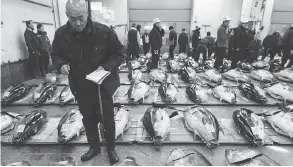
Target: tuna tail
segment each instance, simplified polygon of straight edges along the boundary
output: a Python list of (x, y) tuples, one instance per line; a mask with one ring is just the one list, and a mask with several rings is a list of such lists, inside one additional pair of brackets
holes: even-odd
[(154, 145), (159, 146), (161, 146), (163, 143), (163, 138), (160, 136), (155, 136), (153, 139)]
[(62, 144), (66, 144), (68, 141), (68, 139), (67, 141), (65, 136), (59, 136), (57, 140), (58, 142), (58, 143)]
[(212, 140), (207, 143), (207, 147), (210, 149), (216, 148), (219, 144), (218, 140)]

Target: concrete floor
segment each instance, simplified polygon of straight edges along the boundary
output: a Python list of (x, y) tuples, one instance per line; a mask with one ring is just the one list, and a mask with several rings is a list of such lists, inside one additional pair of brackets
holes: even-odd
[[(200, 152), (214, 165), (221, 166), (225, 165), (225, 150), (229, 148), (238, 148), (240, 147), (257, 149), (265, 154), (283, 166), (293, 166), (293, 161), (292, 157), (293, 153), (293, 146), (272, 146), (260, 147), (256, 148), (251, 146), (232, 146), (222, 145), (213, 150), (209, 150), (208, 148), (203, 145), (191, 145), (164, 145), (160, 147), (160, 150), (155, 149), (155, 147), (151, 145), (120, 145), (116, 146), (116, 150), (121, 159), (127, 156), (132, 156), (136, 158), (137, 163), (141, 166), (160, 166), (164, 165), (166, 161), (171, 150), (175, 148), (195, 148)], [(60, 160), (61, 156), (65, 155), (70, 156), (75, 158), (77, 165), (81, 166), (106, 166), (110, 165), (108, 159), (106, 148), (102, 146), (102, 154), (96, 157), (89, 161), (85, 162), (80, 162), (80, 156), (88, 149), (88, 145), (69, 145), (65, 146), (55, 145), (32, 145), (22, 146), (2, 145), (1, 152), (1, 164), (3, 165), (14, 162), (24, 160), (29, 161), (32, 165), (36, 166), (43, 166), (53, 164)]]

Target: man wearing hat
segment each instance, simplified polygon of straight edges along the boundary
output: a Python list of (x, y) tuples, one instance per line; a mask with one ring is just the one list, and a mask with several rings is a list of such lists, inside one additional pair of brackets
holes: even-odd
[(249, 43), (247, 42), (248, 40), (248, 34), (247, 32), (248, 28), (248, 24), (249, 20), (245, 19), (242, 19), (240, 22), (239, 26), (234, 30), (234, 44), (233, 42), (234, 48), (234, 52), (235, 52), (232, 57), (232, 62), (231, 67), (232, 69), (236, 68), (237, 63), (240, 61), (242, 61), (241, 62), (245, 60), (247, 56), (247, 50)]
[(217, 47), (215, 53), (215, 58), (216, 58), (215, 62), (214, 67), (218, 69), (221, 65), (222, 67), (224, 57), (226, 57), (226, 51), (228, 47), (229, 35), (228, 30), (231, 19), (227, 16), (223, 19), (223, 21), (222, 25), (218, 28), (217, 35)]
[(150, 33), (150, 41), (152, 57), (152, 61), (150, 69), (156, 68), (158, 67), (158, 63), (160, 54), (160, 50), (162, 46), (162, 37), (164, 36), (165, 32), (161, 25), (160, 20), (157, 18), (156, 17), (153, 21), (153, 27)]
[(173, 26), (170, 26), (169, 29), (170, 30), (169, 39), (170, 44), (169, 48), (169, 52), (170, 58), (174, 58), (174, 51), (176, 47), (177, 43), (177, 33), (174, 29)]
[(139, 57), (139, 49), (140, 39), (140, 35), (136, 28), (136, 24), (134, 23), (133, 23), (131, 28), (128, 32), (127, 37), (126, 35), (127, 40), (125, 41), (129, 42), (127, 44), (128, 47), (127, 48), (127, 63), (132, 60)]
[(188, 37), (186, 33), (186, 30), (184, 29), (182, 29), (182, 32), (179, 36), (178, 42), (179, 46), (179, 53), (186, 53), (188, 41)]
[(287, 68), (288, 68), (292, 67), (293, 63), (293, 23), (290, 28), (285, 32), (283, 39), (283, 53), (282, 62), (281, 66), (284, 67), (284, 66), (288, 60), (289, 59), (290, 61), (288, 65), (287, 64)]

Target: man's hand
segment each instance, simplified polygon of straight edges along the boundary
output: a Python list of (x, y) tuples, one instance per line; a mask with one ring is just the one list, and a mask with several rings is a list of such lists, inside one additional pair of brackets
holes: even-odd
[(65, 64), (61, 67), (60, 73), (61, 71), (61, 74), (66, 75), (70, 74), (69, 73), (70, 68), (69, 65)]
[(100, 66), (96, 69), (99, 70), (106, 70), (101, 66)]

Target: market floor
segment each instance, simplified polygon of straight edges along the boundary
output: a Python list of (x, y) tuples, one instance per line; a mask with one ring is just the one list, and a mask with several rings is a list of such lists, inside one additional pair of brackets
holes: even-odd
[[(214, 165), (221, 166), (225, 165), (225, 150), (229, 148), (238, 148), (240, 147), (257, 149), (265, 154), (283, 166), (293, 165), (293, 161), (292, 157), (293, 153), (293, 146), (267, 146), (263, 147), (243, 146), (232, 146), (222, 145), (216, 148), (217, 149), (210, 150), (203, 145), (181, 145), (175, 144), (177, 145), (164, 145), (160, 147), (160, 151), (151, 145), (120, 145), (116, 146), (116, 150), (122, 161), (126, 156), (134, 156), (138, 164), (138, 165), (153, 166), (160, 166), (165, 165), (165, 163), (171, 150), (175, 148), (195, 148), (200, 152)], [(76, 159), (77, 165), (90, 166), (102, 166), (109, 165), (107, 153), (106, 148), (102, 146), (102, 154), (86, 162), (80, 162), (80, 156), (88, 149), (88, 145), (75, 145), (70, 145), (26, 145), (22, 146), (2, 145), (1, 152), (1, 164), (5, 165), (9, 163), (16, 162), (24, 160), (29, 161), (32, 165), (37, 166), (35, 165), (43, 166), (53, 164), (59, 161), (61, 157), (65, 155), (70, 156)]]

